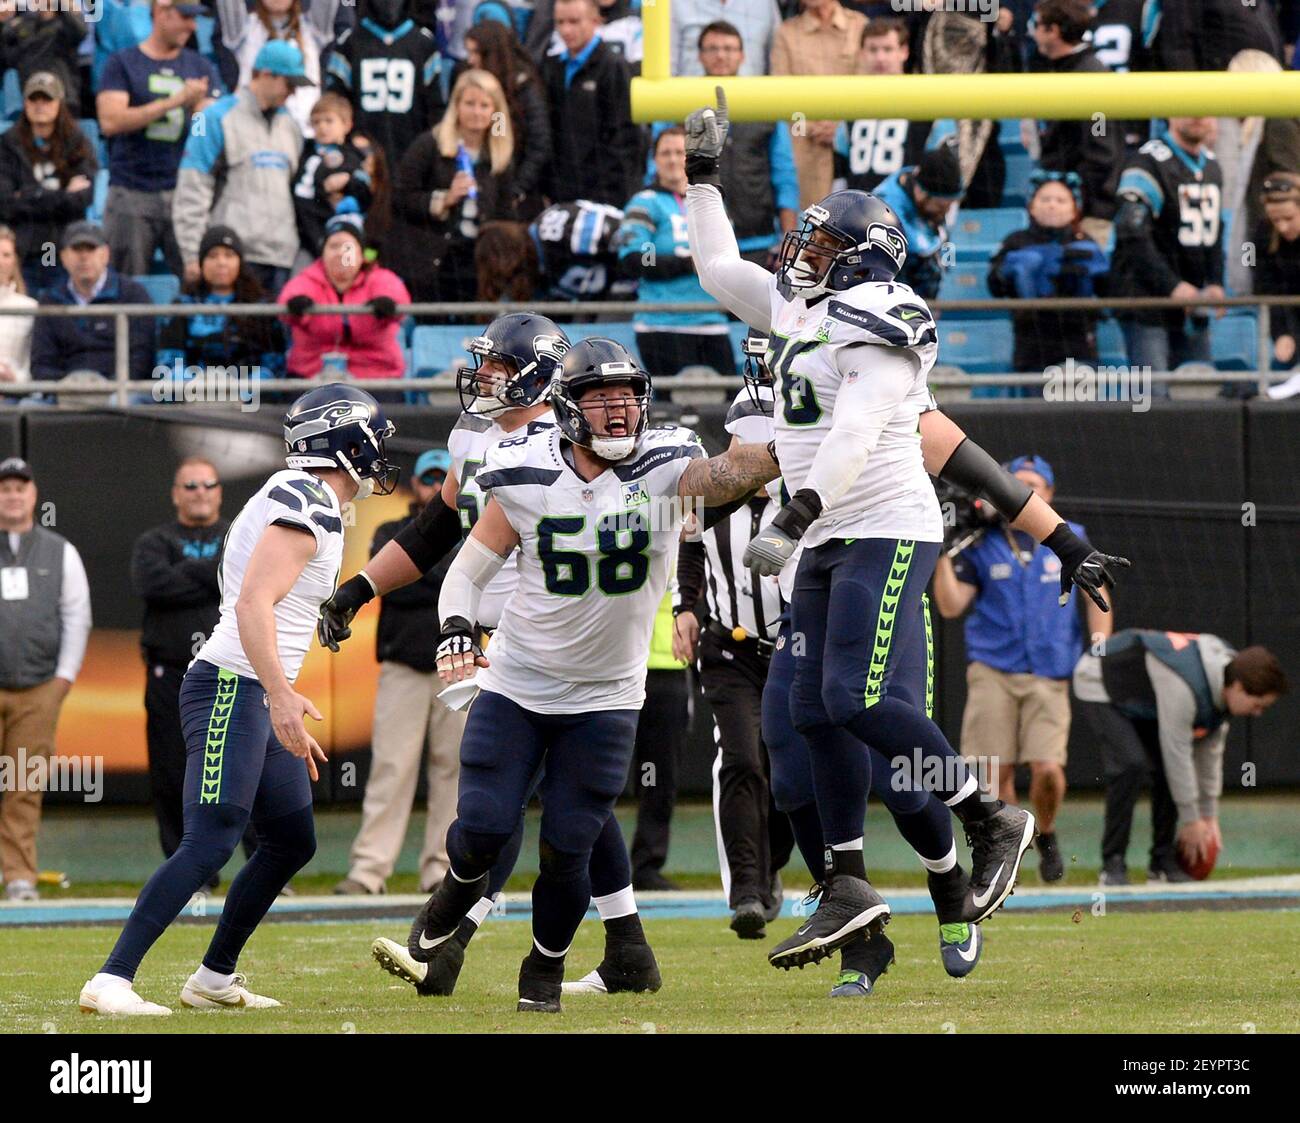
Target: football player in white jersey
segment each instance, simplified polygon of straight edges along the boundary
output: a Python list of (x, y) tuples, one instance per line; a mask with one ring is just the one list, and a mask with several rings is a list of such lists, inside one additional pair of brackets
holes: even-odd
[[(530, 435), (555, 424), (546, 393), (570, 344), (566, 335), (551, 319), (531, 313), (510, 313), (498, 317), (468, 345), (473, 364), (458, 374), (458, 389), (463, 411), (448, 439), (452, 465), (434, 509), (458, 510), (463, 533), (468, 536), (488, 499), (475, 478), (490, 448), (502, 440)], [(611, 816), (594, 846), (591, 865), (593, 900), (604, 924), (606, 941), (604, 960), (580, 982), (569, 983), (570, 988), (603, 993), (653, 991), (661, 985), (660, 971), (642, 928), (633, 893), (630, 861), (618, 821)], [(414, 958), (407, 945), (383, 937), (375, 940), (372, 954), (385, 970), (413, 984), (422, 996), (453, 994), (467, 948), (508, 879), (517, 860), (523, 829), (521, 806), (520, 824), (493, 868), (485, 893), (464, 918), (452, 943), (433, 961)], [(375, 595), (409, 583), (410, 545), (399, 540), (386, 545), (361, 573), (344, 583), (322, 610), (320, 642), (334, 647), (351, 632), (348, 626), (355, 609)], [(495, 631), (503, 608), (518, 580), (513, 553), (481, 596), (476, 624), (483, 633)]]
[[(927, 870), (927, 882), (940, 926), (940, 955), (947, 973), (962, 978), (976, 968), (984, 945), (979, 924), (964, 921), (962, 910), (968, 878), (958, 863), (950, 817), (944, 805), (873, 748), (871, 790), (885, 806)], [(789, 609), (784, 613), (763, 696), (762, 731), (771, 762), (772, 792), (777, 808), (788, 815), (801, 854), (819, 882), (822, 876), (824, 843), (815, 798), (808, 744), (792, 724), (789, 703), (793, 674)], [(1023, 486), (1006, 469), (999, 466), (932, 402), (919, 419), (921, 449), (927, 472), (983, 494), (1000, 511), (1011, 509), (1016, 527), (1035, 528), (1040, 539), (1064, 521), (1048, 504)], [(766, 364), (767, 338), (752, 335), (746, 342), (745, 385), (727, 414), (726, 427), (734, 441), (759, 442), (772, 438), (775, 411), (774, 380)], [(922, 629), (890, 675), (885, 691), (914, 700), (930, 716), (933, 710), (933, 650), (928, 603), (922, 597)], [(883, 933), (868, 942), (855, 938), (841, 948), (841, 971), (831, 992), (833, 997), (866, 995), (894, 957), (892, 945)], [(792, 596), (798, 550), (779, 577), (785, 604)], [(773, 495), (780, 495), (780, 480), (767, 485)]]
[[(657, 609), (669, 578), (685, 513), (696, 502), (721, 505), (749, 492), (778, 473), (768, 445), (741, 445), (708, 459), (693, 432), (670, 425), (648, 427), (650, 377), (620, 344), (598, 337), (577, 343), (568, 353), (550, 394), (557, 426), (497, 443), (475, 477), (491, 498), (445, 578), (439, 609), (443, 622), (438, 671), (451, 683), (473, 676), (480, 690), (472, 705), (462, 743), (458, 815), (448, 834), (449, 873), (418, 915), (409, 954), (428, 962), (444, 954), (462, 919), (484, 892), (490, 870), (515, 830), (520, 807), (543, 766), (540, 872), (533, 890), (533, 949), (520, 967), (519, 1010), (558, 1012), (566, 952), (591, 898), (589, 863), (592, 848), (626, 782), (644, 690), (647, 652)], [(515, 548), (520, 576), (485, 658), (474, 626), (483, 592)]]
[(343, 505), (374, 492), (391, 493), (398, 470), (386, 458), (385, 441), (394, 431), (373, 396), (349, 386), (327, 384), (296, 399), (284, 420), (287, 469), (273, 474), (244, 507), (227, 532), (219, 575), (222, 608), (219, 621), (186, 673), (179, 696), (187, 753), (182, 844), (145, 885), (110, 956), (81, 992), (79, 1003), (84, 1012), (132, 1015), (169, 1015), (169, 1008), (143, 1000), (132, 984), (141, 960), (190, 899), (231, 857), (251, 818), (257, 832), (258, 847), (231, 884), (221, 918), (202, 963), (180, 991), (181, 1005), (201, 1009), (244, 1009), (280, 1006), (279, 1001), (252, 993), (236, 970), (238, 955), (278, 895), (315, 852), (311, 783), (326, 755), (305, 727), (304, 717), (322, 718), (312, 701), (293, 689), (324, 601), (336, 587), (343, 550)]
[[(760, 573), (779, 574), (803, 544), (792, 593), (792, 633), (801, 639), (791, 699), (791, 719), (810, 744), (814, 788), (829, 860), (817, 910), (791, 937), (774, 947), (768, 958), (777, 968), (818, 961), (862, 932), (879, 932), (890, 909), (866, 878), (861, 831), (871, 779), (871, 746), (891, 759), (918, 751), (935, 794), (963, 821), (972, 849), (972, 873), (963, 901), (962, 920), (977, 924), (998, 909), (1010, 893), (1036, 828), (1031, 813), (982, 797), (974, 777), (915, 698), (886, 689), (924, 624), (919, 605), (943, 539), (942, 521), (920, 448), (919, 419), (932, 401), (925, 382), (938, 350), (935, 324), (923, 299), (894, 280), (908, 249), (900, 223), (888, 205), (860, 191), (835, 192), (807, 211), (802, 226), (786, 236), (775, 276), (740, 258), (721, 197), (717, 167), (727, 131), (725, 95), (718, 89), (718, 107), (698, 110), (687, 119), (688, 217), (692, 249), (703, 287), (759, 331), (768, 331), (777, 391), (776, 448), (791, 497), (766, 531), (751, 542), (744, 559)], [(1079, 539), (1067, 544), (1061, 526), (1043, 540), (1068, 557), (1062, 579), (1108, 584), (1104, 558)]]

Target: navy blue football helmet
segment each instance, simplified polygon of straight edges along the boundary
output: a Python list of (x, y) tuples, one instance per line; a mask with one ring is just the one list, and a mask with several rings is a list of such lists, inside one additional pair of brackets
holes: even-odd
[[(894, 280), (906, 260), (908, 245), (900, 218), (887, 203), (873, 195), (857, 190), (835, 191), (807, 209), (800, 227), (784, 235), (777, 270), (777, 289), (786, 301), (799, 297), (812, 301), (828, 292), (846, 290), (865, 282), (886, 282)], [(812, 241), (818, 231), (833, 238), (836, 245), (823, 245)]]
[(765, 388), (771, 391), (774, 387), (775, 379), (767, 363), (769, 341), (767, 336), (752, 332), (742, 341), (743, 365), (743, 376), (747, 392), (754, 405), (770, 416), (773, 411), (773, 399), (771, 394), (765, 395), (760, 392)]
[[(458, 389), (462, 409), (476, 415), (493, 417), (512, 409), (529, 407), (543, 400), (570, 344), (563, 330), (549, 318), (532, 313), (509, 313), (498, 317), (467, 346), (474, 366), (461, 369), (458, 375)], [(503, 379), (499, 373), (491, 376), (482, 373), (483, 362), (489, 359), (498, 361), (511, 373)]]
[[(651, 388), (651, 376), (622, 344), (608, 338), (594, 337), (577, 342), (567, 353), (552, 388), (550, 402), (563, 436), (574, 444), (587, 448), (602, 458), (611, 461), (621, 460), (631, 453), (647, 426)], [(635, 398), (639, 413), (637, 424), (627, 432), (619, 435), (597, 434), (579, 403), (582, 394), (590, 388), (602, 386), (626, 386)]]
[(323, 468), (342, 468), (358, 483), (358, 500), (374, 493), (387, 495), (394, 490), (400, 470), (386, 458), (385, 441), (396, 432), (376, 400), (367, 392), (345, 384), (330, 384), (315, 388), (300, 396), (292, 405), (283, 422), (287, 466), (298, 469)]

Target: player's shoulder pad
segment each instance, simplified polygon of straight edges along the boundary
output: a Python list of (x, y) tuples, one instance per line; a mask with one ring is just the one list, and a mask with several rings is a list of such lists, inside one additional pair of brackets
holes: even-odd
[(297, 469), (285, 469), (273, 474), (263, 486), (261, 493), (270, 503), (284, 508), (287, 522), (300, 524), (310, 521), (328, 533), (343, 533), (343, 527), (336, 495), (330, 488), (310, 473)]
[(772, 388), (763, 386), (758, 389), (758, 402), (755, 402), (748, 389), (743, 387), (734, 398), (725, 417), (724, 425), (730, 433), (732, 426), (739, 423), (744, 419), (753, 417), (772, 418), (774, 414), (774, 397)]
[(938, 342), (935, 321), (926, 301), (907, 286), (896, 283), (866, 283), (840, 294), (832, 294), (828, 300), (825, 315), (816, 335), (824, 342), (841, 345), (861, 343), (893, 347), (912, 347)]
[(1173, 157), (1173, 152), (1165, 141), (1159, 138), (1151, 138), (1139, 148), (1139, 155), (1148, 157), (1158, 163), (1163, 163)]
[(683, 458), (691, 459), (706, 456), (698, 435), (691, 429), (671, 424), (650, 426), (642, 436), (630, 456), (624, 461), (614, 466), (613, 471), (620, 480), (627, 481), (644, 475), (657, 468)]
[(491, 428), (494, 423), (492, 419), (463, 411), (453, 426), (452, 433), (463, 432), (481, 433)]
[(558, 427), (551, 425), (534, 432), (508, 436), (492, 445), (485, 451), (483, 464), (474, 479), (481, 490), (487, 491), (497, 487), (506, 487), (532, 484), (546, 486), (555, 481), (562, 473), (562, 465), (558, 445)]

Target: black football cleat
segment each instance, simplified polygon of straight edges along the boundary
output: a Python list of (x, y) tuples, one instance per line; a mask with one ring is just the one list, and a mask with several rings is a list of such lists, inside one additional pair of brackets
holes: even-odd
[(1042, 880), (1049, 883), (1061, 880), (1064, 875), (1064, 864), (1055, 832), (1041, 832), (1038, 837), (1036, 845), (1039, 853), (1039, 875)]
[(579, 980), (563, 983), (562, 992), (568, 994), (597, 993), (601, 994), (658, 992), (662, 984), (662, 978), (653, 952), (648, 943), (611, 943), (607, 941), (604, 958), (597, 967)]
[(542, 963), (530, 953), (521, 963), (518, 985), (518, 997), (517, 1012), (560, 1013), (564, 965), (563, 959)]
[(831, 998), (852, 997), (867, 997), (872, 993), (877, 980), (887, 972), (889, 966), (893, 964), (895, 956), (894, 946), (887, 936), (882, 932), (868, 940), (857, 937), (841, 948), (841, 970), (830, 992)]
[(763, 904), (755, 898), (740, 901), (735, 910), (729, 926), (742, 939), (763, 939), (766, 935), (766, 924), (767, 918)]
[(407, 949), (412, 959), (418, 962), (430, 962), (442, 945), (451, 942), (461, 921), (472, 907), (487, 891), (488, 873), (470, 882), (462, 882), (450, 875), (444, 878), (430, 896), (412, 923), (408, 938)]
[(880, 932), (890, 917), (890, 907), (866, 879), (840, 874), (831, 877), (828, 882), (814, 888), (808, 899), (820, 898), (816, 911), (789, 937), (777, 945), (767, 956), (771, 965), (783, 969), (819, 962), (860, 934), (867, 939)]
[(966, 837), (972, 852), (972, 867), (969, 886), (966, 892), (961, 920), (970, 924), (980, 923), (997, 911), (1014, 889), (1024, 855), (1032, 843), (1036, 832), (1036, 820), (1029, 811), (1005, 803), (995, 814), (987, 819), (966, 824)]

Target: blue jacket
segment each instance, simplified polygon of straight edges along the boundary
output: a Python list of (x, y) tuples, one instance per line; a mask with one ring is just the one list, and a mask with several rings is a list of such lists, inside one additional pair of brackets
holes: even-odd
[(910, 287), (926, 300), (935, 299), (938, 295), (943, 269), (940, 253), (948, 235), (945, 225), (932, 223), (920, 214), (913, 199), (911, 187), (916, 167), (906, 167), (890, 176), (876, 187), (874, 194), (892, 207), (902, 223), (908, 242), (907, 260), (897, 279)]
[[(660, 184), (655, 185), (634, 195), (625, 208), (623, 220), (616, 237), (620, 267), (640, 277), (638, 299), (650, 302), (680, 303), (712, 300), (701, 286), (690, 258), (687, 219), (682, 199)], [(640, 313), (634, 319), (639, 323), (658, 326), (726, 323), (725, 313), (720, 312)]]
[[(1085, 645), (1077, 592), (1073, 589), (1067, 606), (1059, 606), (1061, 563), (1048, 547), (1036, 545), (1029, 565), (1019, 563), (1005, 534), (991, 529), (979, 541), (959, 554), (953, 565), (958, 579), (977, 588), (978, 592), (965, 629), (968, 662), (980, 662), (1005, 673), (1027, 673), (1058, 680), (1069, 678)], [(1070, 529), (1082, 538), (1087, 536), (1081, 525), (1070, 522)], [(1034, 545), (1027, 536), (1012, 531), (1023, 544)]]
[[(31, 375), (34, 380), (54, 380), (78, 370), (94, 370), (112, 380), (115, 376), (115, 325), (112, 315), (88, 315), (84, 317), (37, 317), (33, 333), (31, 356)], [(147, 317), (132, 317), (129, 322), (129, 371), (131, 379), (150, 379), (154, 365), (154, 321)], [(95, 306), (121, 304), (154, 304), (144, 288), (129, 278), (122, 276), (110, 267), (104, 287), (91, 303)], [(69, 281), (56, 285), (42, 294), (41, 303), (47, 305), (72, 305), (76, 303), (69, 288)]]

